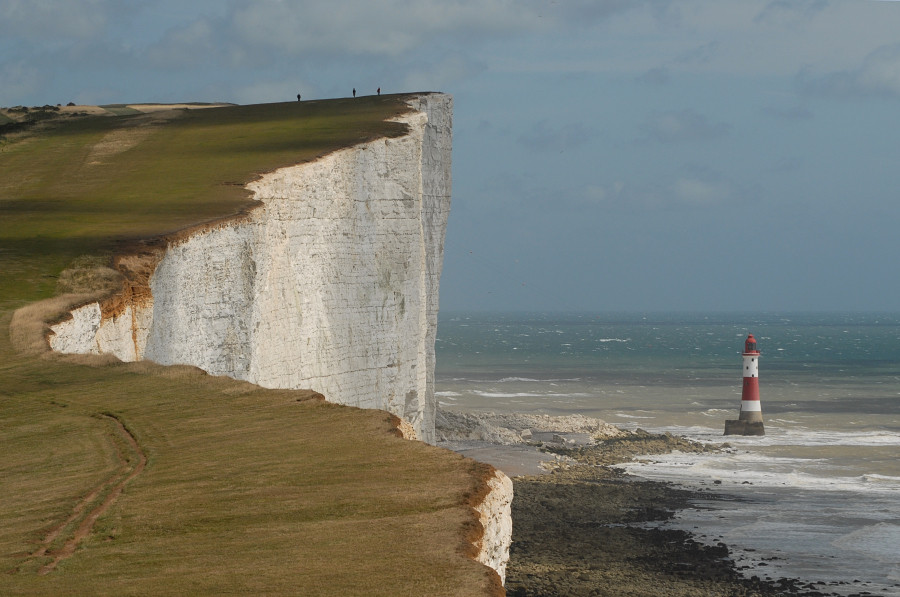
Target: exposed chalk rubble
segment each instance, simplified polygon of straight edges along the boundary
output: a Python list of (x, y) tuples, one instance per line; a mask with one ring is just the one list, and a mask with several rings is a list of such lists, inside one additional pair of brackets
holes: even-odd
[(58, 352), (72, 354), (111, 354), (123, 361), (129, 362), (142, 360), (152, 315), (152, 301), (142, 304), (132, 303), (127, 305), (119, 312), (103, 315), (100, 303), (93, 302), (71, 311), (71, 318), (52, 326), (53, 334), (49, 339), (51, 348)]
[(513, 497), (513, 482), (502, 472), (496, 469), (493, 476), (486, 481), (490, 491), (480, 505), (476, 506), (483, 529), (483, 535), (480, 541), (476, 546), (479, 550), (476, 560), (496, 570), (504, 584), (512, 535), (512, 528), (511, 505)]
[(553, 435), (568, 436), (582, 435), (586, 441), (605, 439), (627, 435), (624, 431), (599, 419), (579, 414), (559, 416), (553, 416), (542, 414), (465, 412), (442, 410), (437, 413), (436, 424), (436, 437), (439, 442), (480, 441), (503, 445), (512, 445), (528, 443), (534, 441), (552, 441)]

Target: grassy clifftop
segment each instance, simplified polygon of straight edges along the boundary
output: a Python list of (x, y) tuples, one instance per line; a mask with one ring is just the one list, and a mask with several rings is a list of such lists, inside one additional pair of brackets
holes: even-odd
[(246, 207), (248, 194), (243, 186), (258, 174), (316, 158), (328, 152), (377, 137), (403, 135), (405, 126), (384, 120), (408, 110), (402, 96), (377, 96), (356, 99), (188, 109), (156, 110), (116, 116), (110, 110), (51, 113), (52, 119), (39, 119), (27, 127), (0, 131), (0, 305), (13, 305), (53, 295), (56, 275), (74, 258), (83, 254), (110, 253), (120, 242), (168, 233), (201, 222), (233, 214)]
[(102, 259), (126, 244), (239, 212), (249, 203), (242, 185), (261, 172), (311, 159), (334, 149), (380, 136), (402, 134), (403, 126), (383, 120), (407, 109), (401, 96), (324, 102), (292, 103), (102, 116), (62, 117), (15, 130), (0, 141), (0, 443), (0, 593), (13, 595), (108, 594), (476, 595), (501, 592), (493, 573), (465, 556), (478, 525), (469, 505), (478, 498), (486, 467), (446, 451), (396, 437), (390, 414), (328, 404), (311, 392), (266, 390), (241, 382), (208, 376), (193, 368), (121, 363), (110, 359), (21, 354), (13, 349), (8, 333), (13, 308), (54, 295), (58, 273), (75, 259)]

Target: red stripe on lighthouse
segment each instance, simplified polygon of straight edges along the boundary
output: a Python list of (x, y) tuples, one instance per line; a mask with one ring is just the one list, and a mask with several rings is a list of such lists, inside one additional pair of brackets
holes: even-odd
[(759, 388), (758, 377), (744, 377), (743, 380), (742, 394), (741, 401), (759, 401)]

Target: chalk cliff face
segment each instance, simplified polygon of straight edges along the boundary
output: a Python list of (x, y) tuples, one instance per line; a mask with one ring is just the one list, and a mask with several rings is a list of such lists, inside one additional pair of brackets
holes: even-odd
[(509, 548), (511, 544), (512, 528), (511, 507), (513, 496), (513, 482), (502, 472), (495, 469), (494, 474), (487, 482), (489, 493), (477, 508), (484, 533), (479, 546), (478, 561), (496, 570), (502, 581), (505, 585), (505, 574), (509, 556)]
[(50, 345), (59, 352), (110, 353), (125, 361), (148, 359), (164, 364), (192, 364), (214, 375), (226, 375), (266, 387), (314, 389), (336, 403), (388, 410), (409, 422), (422, 440), (433, 444), (435, 400), (433, 390), (434, 350), (445, 229), (450, 206), (452, 98), (431, 93), (412, 100), (413, 111), (400, 118), (410, 127), (407, 135), (393, 139), (381, 139), (330, 154), (314, 162), (277, 170), (248, 185), (261, 205), (246, 218), (201, 231), (167, 247), (150, 280), (151, 297), (104, 315), (98, 303), (73, 311), (73, 318), (54, 327)]
[[(452, 98), (439, 94), (426, 94), (411, 101), (413, 111), (400, 118), (410, 127), (407, 135), (392, 139), (381, 139), (329, 154), (311, 163), (284, 168), (265, 175), (248, 186), (260, 204), (245, 218), (223, 222), (167, 245), (150, 277), (149, 286), (105, 304), (92, 303), (72, 311), (71, 318), (52, 327), (51, 348), (65, 353), (110, 353), (125, 361), (147, 359), (163, 364), (186, 364), (267, 387), (314, 389), (333, 402), (390, 411), (403, 419), (402, 429), (429, 443), (435, 442), (434, 351), (445, 230), (450, 207)], [(500, 472), (487, 481), (489, 492), (477, 509), (484, 529), (477, 558), (504, 578), (511, 537), (512, 482)]]

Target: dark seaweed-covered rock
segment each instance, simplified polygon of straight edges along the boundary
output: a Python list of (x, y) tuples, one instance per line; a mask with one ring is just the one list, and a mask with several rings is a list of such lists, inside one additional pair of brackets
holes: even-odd
[(674, 512), (689, 505), (697, 494), (662, 483), (638, 480), (608, 466), (640, 454), (657, 454), (675, 450), (697, 452), (718, 449), (670, 435), (654, 435), (642, 432), (593, 445), (576, 447), (544, 446), (547, 451), (563, 454), (584, 464), (564, 466), (548, 475), (514, 478), (513, 536), (506, 582), (507, 594), (514, 597), (598, 596), (739, 597), (789, 595), (824, 597), (824, 593), (791, 579), (763, 580), (757, 577), (745, 578), (735, 567), (726, 544), (704, 545), (686, 531), (658, 528), (653, 524), (671, 517)]

